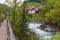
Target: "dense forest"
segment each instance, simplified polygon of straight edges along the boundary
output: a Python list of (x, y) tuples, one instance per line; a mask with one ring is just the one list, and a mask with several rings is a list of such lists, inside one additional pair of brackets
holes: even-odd
[[(10, 18), (11, 25), (16, 38), (16, 40), (46, 40), (44, 39), (49, 40), (60, 40), (60, 0), (34, 0), (24, 1), (24, 2), (20, 7), (19, 4), (21, 3), (16, 1), (18, 0), (13, 0), (13, 2), (10, 1), (10, 6), (4, 4), (0, 4), (0, 19), (5, 17), (3, 17), (3, 13), (4, 9), (8, 10), (6, 12), (7, 14), (6, 15), (9, 20)], [(43, 22), (43, 25), (47, 25), (48, 24), (49, 25), (53, 25), (51, 26), (55, 29), (52, 29), (55, 31), (52, 31), (56, 33), (52, 36), (52, 37), (48, 39), (41, 37), (40, 37), (33, 32), (28, 28), (29, 26), (28, 27), (29, 21), (33, 21), (31, 20), (35, 21), (39, 22), (38, 21), (40, 22), (40, 20), (42, 24)], [(29, 10), (33, 10), (31, 11), (35, 10), (35, 7), (37, 9), (38, 7), (38, 10), (34, 12), (33, 12), (35, 14), (32, 14), (32, 12), (29, 11)], [(9, 2), (6, 0), (6, 4), (7, 3)], [(29, 12), (31, 13), (29, 14), (28, 15)], [(58, 32), (57, 30), (58, 28)], [(30, 8), (31, 9), (29, 9), (29, 8)], [(44, 27), (45, 27), (46, 26), (44, 26)], [(56, 30), (56, 28), (57, 28), (57, 29)]]

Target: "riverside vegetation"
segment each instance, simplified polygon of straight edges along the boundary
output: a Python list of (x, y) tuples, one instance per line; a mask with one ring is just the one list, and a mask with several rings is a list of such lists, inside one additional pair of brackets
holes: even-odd
[[(60, 0), (30, 0), (26, 2), (25, 1), (21, 7), (18, 6), (19, 1), (18, 4), (16, 1), (18, 0), (12, 0), (14, 1), (10, 3), (13, 3), (9, 5), (11, 6), (9, 7), (3, 4), (0, 4), (0, 10), (1, 8), (0, 13), (0, 18), (3, 18), (3, 12), (4, 8), (7, 8), (8, 10), (7, 16), (11, 21), (11, 25), (17, 40), (45, 40), (44, 38), (38, 36), (32, 32), (31, 34), (30, 28), (29, 30), (28, 28), (28, 23), (29, 25), (28, 21), (31, 19), (40, 19), (44, 21), (43, 23), (47, 23), (52, 24), (56, 27), (60, 29)], [(42, 6), (42, 7), (39, 12), (38, 14), (29, 14), (25, 11), (25, 7), (27, 7), (28, 6), (33, 6), (37, 7), (38, 6)], [(55, 32), (57, 33), (49, 39), (46, 40), (49, 40), (60, 40), (60, 33), (59, 32)], [(6, 0), (6, 2), (7, 2), (7, 1)], [(13, 4), (15, 5), (12, 5)]]

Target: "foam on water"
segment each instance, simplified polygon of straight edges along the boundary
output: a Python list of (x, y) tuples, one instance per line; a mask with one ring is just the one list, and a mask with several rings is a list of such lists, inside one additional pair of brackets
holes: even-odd
[(36, 34), (41, 36), (45, 38), (52, 38), (50, 37), (54, 34), (52, 32), (48, 32), (37, 28), (38, 27), (42, 24), (40, 23), (31, 23), (33, 22), (29, 23), (29, 27), (27, 27), (31, 29), (31, 31), (32, 31), (36, 33)]

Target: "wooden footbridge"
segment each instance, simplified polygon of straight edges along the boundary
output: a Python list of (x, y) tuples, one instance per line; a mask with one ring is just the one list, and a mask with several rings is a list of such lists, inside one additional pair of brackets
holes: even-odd
[(16, 40), (13, 32), (11, 27), (10, 22), (8, 19), (3, 19), (2, 23), (0, 23), (0, 40)]

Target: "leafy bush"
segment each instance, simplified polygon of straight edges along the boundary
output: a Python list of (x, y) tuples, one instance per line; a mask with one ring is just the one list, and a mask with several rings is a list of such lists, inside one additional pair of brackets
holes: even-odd
[(48, 40), (60, 40), (60, 33), (55, 33), (57, 34)]
[(60, 9), (54, 9), (50, 10), (50, 11), (46, 13), (45, 18), (46, 22), (52, 23), (57, 26), (59, 26), (60, 24)]

